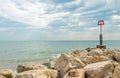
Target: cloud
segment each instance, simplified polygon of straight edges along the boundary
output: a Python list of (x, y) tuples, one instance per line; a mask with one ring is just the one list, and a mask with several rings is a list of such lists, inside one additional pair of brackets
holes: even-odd
[(46, 27), (49, 23), (53, 21), (57, 18), (64, 16), (66, 13), (62, 12), (50, 14), (45, 14), (45, 13), (47, 9), (48, 8), (52, 6), (53, 5), (42, 3), (36, 3), (34, 4), (24, 0), (18, 1), (7, 0), (3, 1), (0, 1), (1, 4), (2, 2), (2, 5), (0, 5), (1, 9), (0, 7), (0, 12), (1, 16), (14, 20), (20, 22), (27, 24), (31, 26), (33, 26)]
[[(97, 22), (100, 18), (101, 19), (105, 20), (104, 33), (108, 34), (108, 32), (111, 33), (113, 32), (110, 32), (115, 30), (118, 31), (113, 33), (120, 33), (119, 31), (120, 19), (120, 8), (119, 10), (120, 5), (120, 1), (118, 0), (73, 0), (0, 0), (1, 5), (0, 6), (0, 21), (1, 19), (0, 25), (2, 28), (0, 29), (2, 33), (2, 31), (11, 32), (12, 34), (11, 36), (19, 34), (24, 36), (29, 35), (29, 36), (27, 39), (34, 37), (35, 38), (42, 39), (46, 38), (44, 39), (96, 39), (95, 34), (100, 32), (97, 32), (99, 27), (97, 26)], [(117, 38), (118, 39), (120, 39), (120, 37), (116, 37), (115, 34), (110, 34)], [(39, 36), (40, 36), (40, 38), (36, 37)], [(108, 38), (111, 36), (107, 36)], [(79, 37), (77, 36), (80, 35)]]
[(0, 33), (2, 31), (6, 31), (8, 29), (4, 28), (0, 28)]
[(120, 20), (120, 15), (113, 15), (112, 18), (114, 20)]
[(92, 27), (88, 28), (85, 28), (85, 30), (90, 31), (98, 30), (98, 27)]
[(63, 3), (67, 3), (72, 1), (74, 0), (63, 0), (65, 1), (61, 0), (50, 0), (53, 2), (58, 4)]

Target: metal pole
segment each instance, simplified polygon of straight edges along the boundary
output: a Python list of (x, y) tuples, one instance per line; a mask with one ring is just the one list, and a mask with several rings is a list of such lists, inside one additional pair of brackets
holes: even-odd
[(103, 45), (103, 41), (102, 34), (102, 25), (100, 25), (100, 45)]
[(100, 25), (100, 34), (102, 34), (102, 25)]
[(100, 26), (100, 30), (99, 33), (100, 31), (99, 40), (100, 45), (95, 46), (98, 48), (102, 48), (106, 49), (106, 45), (103, 45), (103, 40), (102, 31), (102, 27), (104, 24), (104, 20), (98, 20), (98, 26)]

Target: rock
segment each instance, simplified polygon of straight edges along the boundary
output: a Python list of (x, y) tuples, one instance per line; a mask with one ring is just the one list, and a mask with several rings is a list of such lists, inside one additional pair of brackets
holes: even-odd
[(48, 68), (41, 64), (20, 64), (19, 66), (18, 64), (17, 71), (19, 73), (25, 71), (37, 69), (44, 69)]
[(71, 53), (70, 54), (75, 57), (80, 59), (83, 63), (87, 65), (88, 64), (98, 62), (111, 60), (109, 57), (105, 56), (104, 52), (102, 52), (104, 51), (98, 48), (97, 49), (95, 48), (92, 49), (91, 48), (89, 53), (87, 50), (78, 50)]
[(75, 56), (74, 57), (80, 58), (88, 56), (88, 51), (86, 50), (78, 50), (74, 51), (68, 54)]
[(81, 60), (84, 64), (88, 64), (88, 60), (93, 56), (89, 56), (88, 53), (88, 51), (86, 50), (78, 50), (74, 51), (71, 53), (68, 54), (71, 55)]
[(0, 74), (0, 78), (7, 78), (5, 76), (1, 75)]
[(112, 78), (112, 73), (114, 68), (111, 62), (109, 61), (103, 61), (105, 62), (101, 62), (89, 64), (88, 65), (84, 67), (86, 75), (86, 78)]
[(78, 68), (83, 68), (85, 65), (81, 60), (71, 55), (67, 54), (63, 54), (56, 60), (55, 65), (55, 69), (59, 71), (62, 77), (71, 69)]
[(106, 56), (113, 60), (114, 60), (114, 58), (115, 50), (108, 49), (104, 49), (104, 56)]
[(118, 63), (119, 61), (120, 63), (120, 51), (117, 51), (116, 49), (114, 57)]
[(75, 78), (73, 77), (78, 78), (85, 78), (85, 70), (83, 69), (73, 69), (67, 72), (67, 74), (62, 78)]
[(92, 48), (87, 48), (84, 50), (88, 50), (86, 51), (90, 52)]
[(99, 56), (104, 55), (104, 53), (102, 49), (98, 48), (93, 48), (95, 49), (91, 49), (89, 53), (90, 56)]
[(38, 69), (34, 70), (31, 70), (22, 72), (17, 74), (15, 78), (57, 78), (57, 74), (58, 74), (56, 70), (46, 69)]
[(86, 60), (87, 64), (88, 64), (99, 62), (112, 60), (105, 56), (92, 56), (92, 57)]
[(113, 66), (115, 67), (119, 65), (120, 64), (116, 61), (112, 61)]
[(120, 78), (120, 65), (119, 65), (115, 67), (113, 75), (113, 78)]
[(48, 63), (48, 67), (51, 69), (54, 69), (55, 65), (55, 59), (52, 60), (51, 58)]
[(1, 75), (7, 78), (14, 78), (15, 77), (15, 73), (10, 69), (1, 69), (0, 71), (0, 75)]

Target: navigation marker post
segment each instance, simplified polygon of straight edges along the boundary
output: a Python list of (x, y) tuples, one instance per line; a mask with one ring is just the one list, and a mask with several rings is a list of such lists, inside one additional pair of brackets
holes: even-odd
[(107, 45), (103, 45), (103, 40), (102, 31), (102, 27), (104, 24), (104, 20), (98, 20), (98, 26), (100, 26), (100, 33), (99, 37), (100, 41), (100, 45), (95, 46), (98, 48), (104, 48), (105, 50), (106, 46)]

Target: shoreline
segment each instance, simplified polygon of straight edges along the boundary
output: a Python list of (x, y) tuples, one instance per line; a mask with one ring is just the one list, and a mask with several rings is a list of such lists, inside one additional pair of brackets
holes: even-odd
[[(13, 59), (13, 60), (11, 59), (11, 60), (0, 60), (0, 69), (4, 69), (7, 68), (8, 69), (16, 70), (17, 69), (17, 66), (18, 64), (38, 64), (39, 63), (39, 64), (49, 63), (50, 60), (52, 59), (57, 59), (58, 57), (60, 57), (61, 54), (58, 55), (56, 57), (51, 56), (51, 58), (48, 58), (44, 60), (39, 58), (39, 59), (37, 58), (37, 59), (23, 59), (21, 60), (19, 59), (19, 60)], [(70, 51), (69, 52), (62, 53), (63, 54), (69, 53)], [(118, 50), (118, 49), (111, 49), (111, 50)], [(70, 52), (73, 52), (77, 50), (74, 50)], [(110, 48), (107, 48), (107, 49), (110, 49)], [(82, 50), (85, 50), (85, 49), (82, 49)], [(10, 64), (12, 64), (10, 65)], [(87, 49), (87, 48), (86, 48)], [(4, 66), (5, 65), (5, 66)]]
[[(78, 50), (62, 54), (57, 58), (50, 60), (49, 61), (45, 63), (31, 62), (31, 63), (29, 62), (25, 63), (17, 64), (16, 71), (12, 70), (10, 69), (12, 68), (7, 69), (7, 68), (3, 70), (4, 69), (0, 69), (0, 71), (6, 71), (10, 72), (13, 71), (11, 77), (8, 78), (11, 78), (13, 75), (14, 73), (15, 78), (22, 78), (28, 76), (29, 76), (33, 73), (37, 76), (42, 77), (40, 76), (44, 76), (40, 74), (42, 74), (46, 75), (46, 76), (42, 78), (46, 78), (49, 76), (46, 74), (41, 72), (50, 72), (47, 74), (50, 74), (52, 78), (61, 78), (76, 77), (74, 76), (81, 78), (92, 77), (96, 76), (97, 73), (97, 78), (106, 77), (114, 78), (116, 75), (119, 78), (118, 72), (119, 74), (120, 72), (117, 71), (118, 66), (120, 66), (120, 50), (113, 49), (109, 49), (91, 48), (86, 48), (88, 49)], [(41, 73), (39, 74), (35, 73), (37, 72)], [(26, 73), (30, 73), (28, 74), (25, 76)], [(97, 72), (92, 72), (92, 71), (96, 71)], [(105, 73), (100, 73), (100, 72), (104, 72)], [(32, 76), (35, 78), (37, 77)], [(115, 72), (116, 70), (117, 72)], [(5, 78), (7, 78), (6, 76)], [(104, 71), (105, 70), (107, 71)]]

